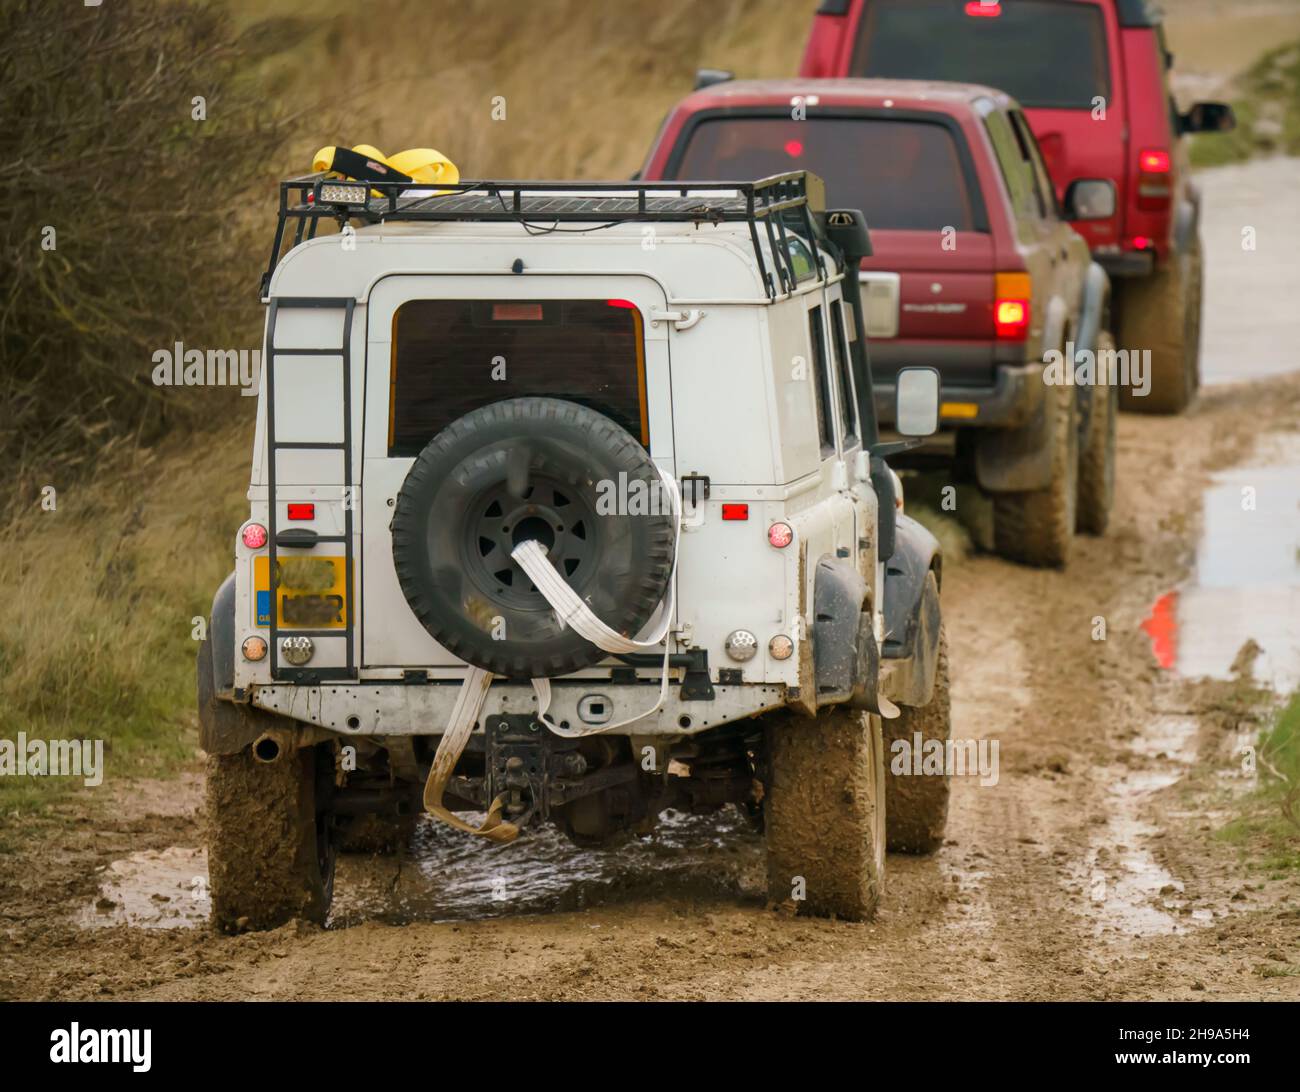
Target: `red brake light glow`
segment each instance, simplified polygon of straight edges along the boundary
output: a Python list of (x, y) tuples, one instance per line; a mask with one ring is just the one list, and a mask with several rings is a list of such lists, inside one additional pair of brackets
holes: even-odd
[(983, 0), (969, 0), (964, 9), (966, 14), (970, 16), (996, 17), (1002, 14), (1001, 9), (998, 2), (983, 2)]
[(789, 157), (796, 158), (802, 156), (804, 151), (804, 146), (802, 142), (796, 139), (791, 139), (785, 143), (784, 150)]
[(721, 507), (721, 518), (725, 521), (743, 521), (748, 520), (749, 514), (749, 507), (747, 503), (724, 503)]
[(1169, 152), (1161, 150), (1147, 149), (1140, 152), (1139, 157), (1139, 170), (1148, 173), (1168, 173), (1171, 168), (1171, 161)]
[(311, 520), (315, 519), (314, 503), (289, 503), (287, 507), (287, 515), (289, 520)]
[(995, 294), (993, 314), (996, 337), (1000, 339), (1022, 340), (1028, 335), (1031, 313), (1032, 283), (1028, 274), (1018, 273), (999, 273), (995, 275)]
[(256, 523), (250, 523), (244, 527), (241, 536), (242, 542), (246, 548), (254, 550), (264, 547), (268, 539), (266, 527)]

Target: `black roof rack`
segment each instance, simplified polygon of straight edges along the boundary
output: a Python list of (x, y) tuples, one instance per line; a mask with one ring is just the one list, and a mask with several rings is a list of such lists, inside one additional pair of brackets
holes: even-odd
[[(792, 237), (799, 236), (810, 250), (811, 269), (820, 280), (827, 276), (820, 250), (834, 250), (824, 232), (825, 201), (823, 180), (811, 172), (798, 171), (747, 182), (689, 182), (471, 181), (431, 186), (408, 182), (356, 182), (318, 173), (281, 181), (277, 226), (269, 262), (261, 282), (261, 298), (267, 299), (272, 275), (291, 234), (291, 247), (315, 236), (321, 219), (336, 221), (341, 228), (352, 221), (367, 224), (386, 222), (514, 222), (556, 230), (547, 226), (571, 223), (592, 225), (588, 230), (629, 222), (747, 223), (762, 279), (769, 299), (793, 289), (799, 279)], [(768, 270), (760, 240), (760, 230), (767, 238), (774, 271)]]

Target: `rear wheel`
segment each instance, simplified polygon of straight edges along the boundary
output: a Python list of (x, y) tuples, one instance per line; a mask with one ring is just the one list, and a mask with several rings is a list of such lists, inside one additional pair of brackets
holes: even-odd
[[(1114, 499), (1118, 386), (1097, 384), (1092, 391), (1092, 405), (1087, 429), (1080, 455), (1077, 518), (1077, 531), (1097, 535), (1105, 533)], [(1114, 351), (1114, 340), (1108, 332), (1102, 332), (1098, 338), (1098, 353)]]
[(900, 716), (883, 723), (886, 772), (885, 779), (886, 793), (887, 847), (892, 853), (931, 854), (943, 844), (950, 794), (950, 779), (946, 763), (940, 773), (915, 773), (916, 766), (910, 761), (897, 772), (893, 769), (898, 755), (893, 746), (897, 741), (906, 741), (908, 754), (914, 748), (918, 733), (922, 744), (935, 740), (946, 746), (951, 737), (951, 718), (946, 637), (941, 629), (940, 634), (933, 695), (928, 705), (918, 708), (900, 706)]
[(1001, 556), (1035, 566), (1063, 567), (1069, 559), (1076, 527), (1078, 491), (1078, 436), (1075, 389), (1072, 385), (1054, 384), (1046, 388), (1049, 409), (1055, 416), (1051, 445), (1051, 481), (1044, 490), (994, 494), (994, 538), (996, 550)]
[(325, 805), (333, 766), (329, 752), (321, 746), (294, 748), (273, 731), (236, 754), (210, 755), (207, 770), (208, 853), (213, 925), (225, 932), (271, 929), (298, 917), (323, 925), (332, 897), (335, 857)]
[(1158, 414), (1178, 414), (1192, 402), (1200, 383), (1199, 351), (1202, 297), (1201, 251), (1198, 238), (1188, 253), (1176, 257), (1167, 268), (1142, 279), (1123, 280), (1120, 295), (1120, 333), (1123, 347), (1132, 353), (1151, 350), (1151, 389), (1145, 396), (1137, 394), (1130, 384), (1120, 389), (1120, 408), (1128, 411)]
[(879, 717), (838, 704), (820, 711), (816, 717), (782, 716), (772, 718), (767, 727), (768, 780), (764, 801), (769, 899), (777, 903), (792, 902), (800, 912), (858, 921), (872, 918), (882, 892), (885, 848), (885, 762)]

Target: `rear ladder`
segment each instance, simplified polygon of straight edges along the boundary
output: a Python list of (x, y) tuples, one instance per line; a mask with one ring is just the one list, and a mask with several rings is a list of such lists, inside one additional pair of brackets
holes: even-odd
[[(325, 679), (355, 679), (357, 675), (355, 655), (356, 612), (354, 599), (353, 478), (350, 346), (355, 299), (351, 298), (319, 297), (274, 297), (269, 300), (266, 364), (266, 418), (267, 442), (269, 572), (270, 580), (269, 645), (271, 679), (309, 685)], [(279, 647), (279, 606), (277, 469), (276, 453), (285, 449), (341, 451), (344, 465), (344, 535), (318, 535), (315, 544), (342, 543), (344, 548), (345, 582), (344, 629), (291, 629), (285, 634), (316, 639), (344, 637), (346, 644), (346, 667), (281, 666)], [(282, 356), (342, 357), (343, 441), (277, 441), (275, 429), (275, 362)], [(277, 318), (280, 308), (344, 310), (341, 348), (276, 348), (275, 341)]]

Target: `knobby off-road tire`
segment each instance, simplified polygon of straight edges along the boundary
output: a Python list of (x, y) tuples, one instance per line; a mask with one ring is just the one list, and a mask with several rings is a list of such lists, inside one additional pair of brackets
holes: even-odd
[[(1107, 528), (1114, 498), (1115, 482), (1116, 441), (1119, 387), (1098, 385), (1091, 390), (1093, 401), (1087, 431), (1080, 454), (1077, 512), (1077, 531), (1100, 536)], [(1104, 331), (1098, 336), (1097, 352), (1108, 352), (1114, 349), (1114, 341), (1109, 333)]]
[[(932, 700), (926, 706), (918, 708), (900, 706), (901, 716), (883, 722), (886, 771), (885, 780), (886, 791), (885, 806), (888, 850), (896, 853), (927, 854), (939, 849), (943, 842), (950, 796), (950, 783), (946, 763), (941, 774), (915, 774), (911, 758), (919, 732), (922, 743), (935, 739), (945, 745), (951, 737), (951, 719), (948, 657), (946, 635), (941, 628)], [(899, 740), (905, 740), (908, 746), (897, 756), (892, 745)], [(895, 760), (907, 763), (900, 772), (895, 772)]]
[(771, 718), (766, 729), (769, 777), (764, 799), (769, 899), (778, 904), (793, 902), (798, 912), (857, 921), (872, 918), (883, 888), (885, 844), (885, 762), (879, 717), (840, 705), (821, 710), (815, 718), (786, 715)]
[(231, 755), (209, 755), (207, 770), (208, 856), (213, 925), (226, 933), (275, 928), (297, 917), (323, 925), (332, 896), (335, 855), (324, 816), (317, 806), (319, 784), (330, 756), (317, 747), (283, 749), (275, 762), (261, 762), (253, 754), (256, 744)]
[(646, 450), (613, 420), (583, 405), (553, 398), (527, 397), (493, 403), (466, 414), (434, 437), (416, 459), (397, 496), (391, 528), (395, 569), (408, 604), (429, 633), (454, 655), (485, 670), (514, 679), (561, 676), (595, 664), (608, 654), (556, 619), (555, 612), (510, 555), (515, 546), (527, 539), (541, 542), (558, 572), (604, 624), (633, 638), (653, 616), (666, 591), (672, 569), (674, 544), (672, 503)]
[(1074, 385), (1056, 384), (1046, 387), (1047, 408), (1056, 418), (1051, 443), (1051, 481), (1043, 490), (994, 494), (994, 539), (996, 552), (1006, 558), (1041, 567), (1063, 567), (1069, 560), (1076, 526), (1078, 490), (1078, 432)]
[(1147, 349), (1151, 350), (1151, 389), (1146, 396), (1138, 396), (1129, 384), (1120, 390), (1120, 408), (1126, 411), (1170, 415), (1180, 413), (1192, 402), (1200, 384), (1200, 340), (1202, 297), (1202, 264), (1199, 237), (1187, 254), (1175, 257), (1167, 268), (1146, 278), (1124, 279), (1120, 312), (1120, 346), (1132, 353)]

